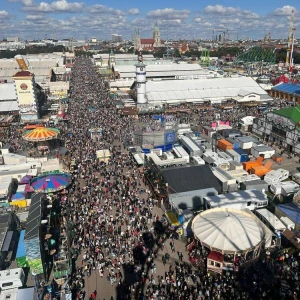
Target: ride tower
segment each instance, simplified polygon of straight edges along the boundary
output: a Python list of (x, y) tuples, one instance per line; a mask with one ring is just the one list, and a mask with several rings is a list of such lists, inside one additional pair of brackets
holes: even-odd
[(137, 101), (137, 105), (143, 105), (147, 104), (146, 91), (146, 66), (143, 62), (142, 52), (140, 50), (138, 57), (138, 63), (134, 66), (136, 66), (136, 81)]

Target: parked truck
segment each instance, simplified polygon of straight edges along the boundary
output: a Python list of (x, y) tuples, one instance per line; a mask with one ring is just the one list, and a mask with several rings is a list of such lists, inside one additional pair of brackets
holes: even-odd
[(232, 138), (228, 138), (230, 137), (226, 138), (227, 141), (232, 144), (233, 149), (239, 148), (239, 142), (236, 140)]
[(286, 195), (296, 193), (300, 190), (300, 188), (299, 184), (298, 184), (293, 181), (287, 181), (285, 182), (278, 182), (271, 184), (270, 189), (271, 192), (276, 195)]
[(252, 161), (244, 162), (243, 164), (244, 170), (248, 172), (249, 171), (250, 171), (252, 167), (261, 165), (263, 161), (263, 157), (259, 156), (256, 160)]
[(229, 162), (230, 166), (230, 170), (243, 170), (243, 165), (240, 163), (236, 161), (232, 160), (230, 161)]
[(271, 167), (273, 163), (272, 161), (267, 161), (264, 165), (258, 166), (254, 166), (250, 169), (250, 173), (252, 174), (256, 174), (257, 176), (262, 177), (266, 175), (267, 173), (271, 171)]
[(240, 162), (243, 163), (248, 161), (249, 159), (249, 158), (246, 152), (244, 151), (240, 148), (237, 148), (233, 150), (240, 155)]
[(289, 175), (289, 171), (284, 169), (279, 169), (275, 170), (272, 170), (265, 175), (264, 180), (270, 185), (277, 182), (281, 182), (287, 179), (288, 179)]
[(225, 139), (220, 139), (217, 144), (218, 148), (224, 151), (228, 150), (232, 150), (233, 148), (232, 144)]
[(226, 152), (220, 151), (219, 150), (218, 155), (219, 157), (229, 162), (233, 160), (231, 156), (229, 156)]
[(240, 164), (240, 155), (235, 151), (234, 151), (235, 149), (231, 150), (227, 150), (225, 153), (231, 157), (233, 161), (239, 162)]
[(213, 173), (221, 184), (223, 193), (224, 192), (233, 192), (237, 191), (238, 187), (237, 182), (236, 184), (236, 179), (222, 169), (218, 167), (215, 167), (211, 169)]
[(252, 153), (253, 157), (258, 158), (259, 156), (263, 156), (265, 160), (266, 159), (271, 158), (275, 153), (275, 149), (271, 147), (267, 146), (256, 146), (258, 147), (253, 147), (251, 150), (251, 155)]

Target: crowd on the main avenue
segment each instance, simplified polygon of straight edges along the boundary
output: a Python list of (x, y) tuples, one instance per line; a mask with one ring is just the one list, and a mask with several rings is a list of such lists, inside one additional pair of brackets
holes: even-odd
[[(64, 203), (65, 215), (75, 224), (73, 245), (75, 249), (76, 269), (72, 277), (72, 288), (78, 299), (102, 299), (101, 284), (86, 293), (85, 284), (92, 272), (96, 272), (99, 280), (108, 280), (112, 286), (116, 286), (115, 293), (110, 299), (282, 299), (286, 298), (295, 299), (300, 290), (297, 278), (299, 269), (299, 256), (289, 257), (289, 270), (284, 269), (282, 277), (288, 281), (288, 288), (278, 282), (267, 280), (263, 271), (257, 268), (244, 272), (239, 280), (230, 273), (211, 277), (203, 268), (196, 268), (187, 261), (182, 261), (182, 253), (178, 252), (178, 259), (173, 263), (169, 264), (170, 255), (163, 249), (167, 243), (175, 253), (174, 240), (175, 236), (164, 223), (160, 223), (162, 217), (157, 213), (156, 200), (148, 188), (143, 175), (125, 147), (132, 143), (135, 121), (130, 116), (120, 117), (101, 78), (97, 74), (89, 58), (77, 58), (72, 73), (68, 124), (66, 128), (60, 128), (66, 133), (66, 145), (78, 167), (74, 175), (74, 182), (69, 191), (68, 201)], [(111, 157), (107, 164), (96, 159), (97, 149), (110, 149)], [(164, 268), (164, 276), (157, 276), (157, 267), (155, 263), (159, 256), (162, 260)], [(98, 137), (91, 139), (89, 129), (97, 127), (103, 129)], [(88, 110), (91, 106), (96, 109), (92, 111)], [(283, 277), (292, 273), (287, 279)], [(266, 269), (262, 263), (262, 270)]]
[[(103, 80), (97, 73), (92, 61), (85, 57), (78, 57), (72, 70), (72, 77), (70, 83), (70, 100), (68, 110), (68, 122), (59, 124), (61, 135), (69, 152), (69, 160), (64, 161), (70, 167), (71, 161), (75, 162), (75, 169), (72, 176), (73, 181), (65, 201), (61, 201), (61, 218), (67, 218), (69, 224), (73, 224), (72, 234), (73, 240), (71, 247), (74, 266), (70, 284), (74, 299), (96, 299), (103, 300), (105, 294), (105, 300), (114, 299), (143, 299), (147, 300), (158, 299), (182, 300), (191, 299), (296, 299), (299, 294), (299, 255), (286, 257), (285, 262), (274, 257), (264, 260), (256, 267), (245, 271), (237, 277), (230, 272), (213, 276), (207, 273), (204, 266), (196, 267), (191, 264), (186, 254), (174, 246), (183, 243), (182, 249), (185, 251), (184, 241), (177, 241), (178, 235), (173, 232), (164, 221), (156, 200), (149, 188), (143, 173), (135, 163), (127, 148), (132, 144), (136, 120), (130, 116), (120, 116), (104, 84)], [(97, 159), (96, 152), (100, 149), (110, 149), (111, 156), (107, 163)], [(102, 289), (105, 282), (114, 287), (109, 299)], [(98, 285), (86, 287), (89, 279), (96, 274)], [(92, 128), (101, 128), (96, 136), (90, 137)], [(141, 121), (147, 123), (152, 118), (142, 117)], [(277, 277), (269, 278), (272, 271)]]

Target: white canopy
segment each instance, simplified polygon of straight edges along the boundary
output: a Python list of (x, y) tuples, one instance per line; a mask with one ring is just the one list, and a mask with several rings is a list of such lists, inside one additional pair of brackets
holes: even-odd
[(235, 209), (216, 208), (205, 211), (196, 216), (192, 223), (192, 229), (195, 237), (208, 246), (217, 250), (227, 252), (225, 251), (231, 252), (244, 251), (252, 248), (258, 245), (264, 238), (264, 230), (251, 214), (247, 213), (247, 212)]

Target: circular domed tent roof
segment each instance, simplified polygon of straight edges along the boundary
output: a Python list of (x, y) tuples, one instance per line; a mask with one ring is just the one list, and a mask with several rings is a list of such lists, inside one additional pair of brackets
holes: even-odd
[(209, 247), (218, 251), (237, 252), (245, 251), (258, 245), (264, 238), (264, 233), (263, 229), (253, 216), (247, 212), (235, 209), (216, 208), (205, 211), (195, 217), (192, 223), (192, 229), (196, 238)]

